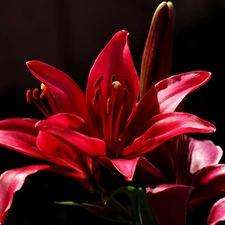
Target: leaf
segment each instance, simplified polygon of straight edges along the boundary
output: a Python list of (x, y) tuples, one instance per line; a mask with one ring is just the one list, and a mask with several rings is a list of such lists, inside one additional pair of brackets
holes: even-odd
[(95, 216), (99, 217), (99, 218), (114, 222), (129, 223), (131, 224), (131, 222), (128, 218), (121, 214), (112, 207), (113, 206), (109, 204), (105, 204), (102, 202), (101, 201), (92, 203), (80, 203), (69, 201), (66, 201), (62, 202), (54, 202), (57, 204), (73, 206), (79, 206), (86, 210)]
[(139, 188), (137, 192), (137, 197), (138, 207), (140, 222), (141, 225), (145, 225), (147, 224), (151, 225), (155, 224), (156, 225), (157, 223), (154, 217), (152, 212), (151, 211), (147, 200), (146, 195), (143, 190), (142, 188)]
[[(124, 186), (119, 188), (116, 191), (112, 192), (108, 191), (103, 193), (103, 195), (102, 197), (105, 204), (109, 201), (115, 196), (121, 194), (126, 194), (129, 198), (130, 202), (130, 206), (132, 217), (132, 224), (134, 225), (138, 225), (151, 224), (149, 223), (142, 223), (143, 216), (144, 216), (144, 221), (147, 221), (146, 216), (141, 214), (143, 213), (141, 212), (140, 211), (140, 210), (144, 210), (145, 211), (144, 213), (148, 213), (144, 209), (143, 207), (146, 207), (146, 204), (143, 205), (143, 204), (139, 202), (143, 200), (143, 196), (141, 194), (139, 190), (132, 186)], [(149, 207), (147, 204), (147, 208)], [(140, 194), (140, 198), (139, 196)], [(139, 205), (140, 203), (140, 207)]]

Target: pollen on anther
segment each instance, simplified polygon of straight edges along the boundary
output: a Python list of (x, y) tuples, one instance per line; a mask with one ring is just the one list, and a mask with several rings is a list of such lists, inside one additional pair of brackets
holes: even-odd
[(94, 98), (93, 99), (93, 103), (94, 105), (98, 102), (100, 93), (100, 91), (98, 88), (95, 92)]
[(103, 76), (100, 76), (96, 81), (94, 84), (94, 86), (95, 88), (99, 86), (103, 79)]
[(46, 89), (46, 85), (45, 87), (44, 83), (41, 83), (40, 88), (42, 90)]
[(112, 88), (114, 89), (118, 89), (121, 85), (122, 84), (118, 81), (114, 81), (112, 84)]

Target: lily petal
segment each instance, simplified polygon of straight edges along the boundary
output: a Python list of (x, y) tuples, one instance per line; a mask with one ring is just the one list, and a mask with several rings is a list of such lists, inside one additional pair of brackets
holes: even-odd
[(64, 143), (55, 137), (47, 133), (42, 132), (40, 131), (38, 136), (37, 139), (37, 145), (40, 151), (43, 155), (43, 159), (44, 159), (57, 165), (59, 165), (70, 168), (79, 173), (80, 173), (80, 178), (85, 178), (90, 176), (90, 171), (87, 165), (88, 161), (87, 157), (82, 155), (82, 156)]
[(8, 119), (0, 121), (0, 143), (2, 146), (7, 147), (16, 151), (32, 157), (39, 158), (43, 159), (43, 156), (36, 146), (36, 137), (38, 133), (38, 131), (35, 127), (35, 125), (38, 120), (32, 119), (20, 119), (17, 118), (13, 119)]
[(45, 120), (44, 120), (45, 125), (50, 125), (59, 127), (63, 128), (67, 128), (69, 129), (78, 131), (82, 133), (84, 132), (84, 133), (86, 132), (84, 124), (85, 122), (82, 118), (74, 114), (68, 113), (59, 113), (50, 117)]
[[(146, 180), (147, 185), (149, 183), (154, 184), (156, 182), (160, 182), (167, 183), (167, 181), (165, 177), (162, 172), (161, 172), (159, 168), (158, 168), (144, 157), (142, 156), (141, 156), (138, 162), (138, 166), (139, 166), (137, 171), (138, 173), (138, 175), (141, 179)], [(161, 158), (160, 160), (157, 161), (161, 161)], [(161, 149), (156, 149), (159, 150)], [(162, 158), (164, 158), (163, 156)]]
[[(71, 174), (73, 174), (73, 178), (83, 179), (90, 176), (90, 171), (92, 167), (92, 159), (83, 156), (73, 155), (75, 157), (71, 158), (59, 157), (59, 155), (53, 155), (52, 152), (47, 152), (55, 146), (60, 147), (66, 152), (66, 150), (71, 151), (68, 146), (62, 143), (54, 137), (48, 137), (48, 140), (40, 141), (45, 137), (35, 128), (35, 124), (39, 121), (34, 119), (20, 119), (15, 118), (11, 119), (8, 119), (0, 121), (0, 145), (9, 148), (18, 152), (29, 156), (47, 161), (69, 168), (73, 169), (73, 173), (71, 170)], [(50, 147), (43, 144), (45, 143), (49, 144), (51, 142), (55, 144), (49, 148)], [(83, 164), (80, 160), (73, 160), (81, 156)], [(37, 143), (41, 146), (41, 149), (38, 148)], [(47, 149), (48, 151), (43, 151)], [(54, 142), (52, 140), (54, 138)]]
[(220, 199), (215, 203), (214, 204), (211, 209), (207, 220), (207, 225), (215, 225), (222, 221), (225, 221), (225, 197), (224, 197)]
[(99, 139), (90, 137), (73, 130), (62, 128), (57, 127), (53, 125), (54, 126), (48, 125), (48, 123), (44, 120), (40, 121), (36, 124), (36, 128), (42, 131), (50, 134), (56, 137), (67, 145), (72, 148), (74, 148), (80, 152), (82, 154), (84, 154), (90, 157), (97, 157), (101, 156), (106, 155), (105, 142)]
[(190, 210), (194, 208), (197, 205), (208, 199), (218, 196), (225, 193), (225, 165), (223, 164), (216, 164), (218, 165), (213, 165), (205, 167), (201, 170), (196, 173), (190, 185), (191, 185), (195, 186), (196, 190), (192, 193), (190, 200), (188, 204), (188, 209)]
[(13, 198), (16, 191), (20, 190), (24, 183), (25, 179), (28, 175), (36, 173), (37, 171), (50, 169), (49, 168), (49, 166), (45, 165), (34, 165), (36, 166), (31, 166), (19, 168), (7, 171), (2, 174), (1, 173), (0, 180), (0, 224), (3, 224), (6, 218), (7, 213), (10, 208), (12, 204)]
[(106, 157), (99, 157), (98, 160), (103, 166), (107, 168), (112, 169), (113, 167), (123, 175), (127, 181), (132, 181), (136, 168), (139, 157), (137, 157), (133, 159), (110, 159)]
[[(164, 184), (160, 185), (155, 188), (148, 188), (146, 189), (149, 205), (159, 225), (175, 225), (173, 224), (185, 225), (186, 223), (186, 208), (187, 204), (190, 194), (194, 188), (194, 187), (182, 185), (172, 184)], [(179, 199), (179, 201), (174, 201), (174, 199)]]
[(90, 71), (86, 90), (86, 94), (89, 108), (93, 120), (97, 128), (101, 122), (101, 115), (102, 109), (93, 104), (93, 100), (95, 99), (96, 95), (96, 89), (99, 83), (101, 92), (99, 101), (101, 101), (101, 105), (106, 106), (107, 104), (107, 99), (111, 97), (112, 91), (112, 81), (118, 81), (121, 85), (118, 91), (117, 98), (114, 109), (118, 111), (113, 113), (117, 114), (120, 109), (121, 105), (124, 100), (124, 90), (125, 88), (128, 92), (126, 96), (126, 103), (123, 107), (122, 118), (120, 122), (120, 127), (123, 127), (127, 119), (130, 114), (132, 109), (135, 105), (138, 97), (139, 91), (139, 79), (136, 72), (131, 55), (128, 44), (128, 31), (123, 30), (116, 33), (98, 56), (94, 63), (94, 64)]
[(203, 120), (198, 117), (191, 114), (180, 112), (170, 112), (168, 113), (163, 113), (156, 116), (152, 118), (146, 122), (146, 126), (150, 127), (145, 133), (138, 138), (130, 145), (123, 150), (122, 153), (123, 156), (135, 157), (138, 155), (143, 154), (155, 148), (164, 142), (175, 136), (186, 133), (199, 132), (210, 133), (215, 131), (215, 126), (208, 122)]
[(27, 62), (27, 66), (31, 73), (47, 87), (55, 99), (60, 110), (60, 112), (64, 112), (73, 113), (83, 118), (92, 132), (96, 133), (89, 116), (86, 104), (86, 99), (85, 95), (78, 85), (66, 74), (60, 70), (59, 70), (54, 67), (42, 62), (35, 60)]
[[(171, 152), (164, 144), (160, 145), (152, 151), (149, 152), (143, 155), (141, 158), (143, 158), (146, 163), (146, 171), (148, 171), (148, 166), (149, 162), (151, 166), (151, 164), (156, 168), (157, 168), (164, 177), (161, 181), (163, 183), (170, 183), (171, 181), (174, 177), (173, 173), (175, 168), (174, 161), (171, 155)], [(148, 178), (150, 173), (150, 171), (146, 173), (146, 176), (144, 172), (138, 175), (142, 177), (144, 174), (147, 178), (147, 183), (153, 183), (150, 181), (152, 180)], [(138, 165), (142, 166), (141, 163), (142, 163), (140, 159)], [(157, 177), (161, 177), (162, 179), (162, 175)], [(143, 167), (144, 169), (144, 164)]]
[(191, 158), (190, 173), (194, 173), (200, 170), (206, 166), (208, 166), (214, 164), (218, 164), (222, 156), (223, 152), (223, 151), (220, 146), (216, 146), (212, 141), (208, 140), (201, 140), (201, 141), (191, 138), (189, 140), (189, 148), (191, 152)]
[(143, 133), (145, 130), (140, 127), (150, 118), (158, 114), (168, 112), (173, 112), (185, 97), (185, 96), (201, 86), (207, 82), (211, 78), (211, 73), (204, 71), (193, 71), (195, 72), (190, 72), (172, 76), (159, 82), (148, 91), (140, 100), (136, 108), (130, 117), (127, 125), (124, 132), (125, 133), (131, 134), (131, 131), (136, 131), (137, 129), (141, 129)]
[(83, 92), (80, 88), (68, 75), (52, 66), (49, 65), (43, 62), (35, 60), (32, 60), (27, 62), (27, 66), (31, 73), (46, 86), (54, 97), (62, 113), (63, 112), (69, 112), (74, 113), (80, 116), (84, 114), (86, 106), (85, 103), (85, 96)]

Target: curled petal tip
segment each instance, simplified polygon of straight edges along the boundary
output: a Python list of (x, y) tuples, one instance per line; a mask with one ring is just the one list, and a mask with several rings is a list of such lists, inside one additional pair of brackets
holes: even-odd
[(36, 61), (34, 60), (30, 60), (26, 62), (26, 66), (28, 67), (29, 70), (32, 66), (32, 64)]
[(32, 62), (31, 60), (30, 60), (26, 62), (26, 66), (29, 68), (31, 66)]
[(212, 133), (216, 132), (216, 127), (214, 125), (210, 123), (209, 126), (209, 132)]
[(39, 62), (36, 60), (30, 60), (26, 62), (26, 65), (30, 65), (35, 62)]
[(41, 121), (37, 121), (39, 122), (35, 123), (35, 128), (39, 129), (40, 127), (40, 125)]
[(123, 29), (119, 32), (122, 34), (130, 35), (129, 34), (129, 32), (127, 30)]

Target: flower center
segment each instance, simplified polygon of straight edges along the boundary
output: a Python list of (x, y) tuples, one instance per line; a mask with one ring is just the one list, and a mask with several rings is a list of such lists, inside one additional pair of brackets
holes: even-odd
[(95, 89), (95, 92), (92, 103), (97, 107), (101, 115), (102, 129), (104, 140), (106, 144), (107, 148), (107, 155), (110, 157), (117, 157), (116, 149), (118, 144), (118, 137), (120, 133), (121, 129), (121, 120), (123, 112), (124, 107), (127, 102), (128, 93), (131, 89), (128, 79), (125, 79), (123, 83), (117, 80), (114, 74), (111, 79), (111, 88), (108, 88), (104, 94), (102, 89), (101, 84), (103, 80), (103, 76), (100, 76), (96, 81), (94, 85)]
[[(43, 114), (46, 118), (50, 117), (51, 116), (60, 112), (60, 111), (54, 98), (49, 91), (46, 86), (42, 83), (40, 89), (36, 88), (34, 90), (28, 89), (26, 92), (26, 100), (28, 104), (29, 104), (33, 103)], [(46, 101), (48, 102), (43, 102)], [(41, 89), (41, 93), (40, 91)]]

